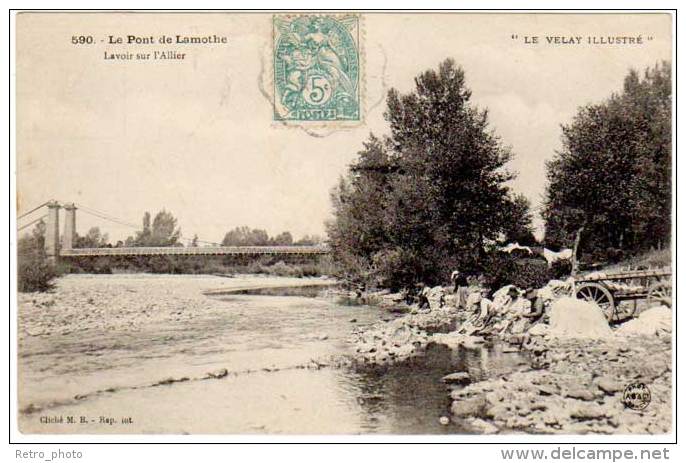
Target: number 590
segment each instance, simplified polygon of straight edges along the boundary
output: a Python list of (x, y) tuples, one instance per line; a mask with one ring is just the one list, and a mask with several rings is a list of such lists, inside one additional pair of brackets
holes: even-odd
[(76, 45), (91, 44), (95, 41), (94, 40), (92, 36), (85, 36), (81, 35), (83, 36), (72, 36), (71, 39), (71, 43)]

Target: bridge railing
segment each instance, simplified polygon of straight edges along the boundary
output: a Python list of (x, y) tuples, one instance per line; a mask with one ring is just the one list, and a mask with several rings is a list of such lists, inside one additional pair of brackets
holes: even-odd
[(156, 255), (318, 255), (327, 254), (330, 250), (325, 246), (214, 246), (210, 247), (125, 247), (103, 248), (84, 248), (62, 249), (59, 255), (68, 257), (89, 256), (133, 256)]

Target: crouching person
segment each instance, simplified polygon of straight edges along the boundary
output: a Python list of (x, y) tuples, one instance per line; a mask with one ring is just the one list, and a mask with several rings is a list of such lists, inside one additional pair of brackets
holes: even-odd
[(458, 332), (467, 335), (471, 335), (485, 328), (492, 314), (492, 302), (486, 297), (488, 294), (488, 289), (479, 287), (479, 288), (470, 292), (467, 298), (466, 305), (466, 310), (468, 318)]

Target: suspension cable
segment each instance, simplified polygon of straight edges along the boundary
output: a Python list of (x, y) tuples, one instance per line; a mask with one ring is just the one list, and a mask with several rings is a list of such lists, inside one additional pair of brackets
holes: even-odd
[(21, 231), (42, 220), (46, 218), (47, 216), (47, 214), (46, 214), (34, 220), (29, 223), (24, 225), (21, 227), (19, 227), (17, 231)]
[(29, 211), (22, 214), (17, 217), (17, 220), (21, 219), (27, 216), (41, 208), (48, 204), (51, 201), (47, 201), (34, 208)]

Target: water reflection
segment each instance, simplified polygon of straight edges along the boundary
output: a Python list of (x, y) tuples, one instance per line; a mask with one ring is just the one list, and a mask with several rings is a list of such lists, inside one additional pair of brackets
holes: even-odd
[(458, 371), (467, 371), (474, 382), (480, 380), (510, 371), (525, 361), (517, 354), (505, 353), (497, 346), (493, 348), (461, 349), (453, 350), (441, 345), (433, 345), (428, 348), (426, 355), (409, 363), (394, 367), (379, 369), (349, 370), (342, 380), (350, 383), (349, 392), (354, 394), (362, 412), (361, 422), (364, 432), (386, 432), (404, 434), (431, 433), (465, 433), (470, 431), (460, 422), (454, 422), (449, 426), (440, 425), (439, 420), (440, 416), (449, 416), (450, 401), (449, 394), (451, 388), (443, 383), (441, 379), (447, 374)]
[[(95, 332), (43, 337), (20, 347), (21, 378), (25, 381), (21, 403), (58, 404), (77, 395), (115, 387), (116, 391), (91, 397), (65, 406), (52, 406), (50, 413), (98, 415), (116, 410), (126, 410), (137, 418), (135, 426), (125, 428), (89, 428), (87, 432), (294, 433), (388, 433), (411, 434), (460, 433), (469, 431), (460, 423), (439, 425), (439, 418), (450, 414), (449, 388), (440, 380), (445, 374), (466, 370), (475, 381), (515, 369), (522, 360), (517, 354), (505, 353), (498, 348), (451, 350), (443, 346), (430, 346), (425, 356), (407, 364), (378, 370), (325, 367), (320, 370), (298, 367), (311, 361), (349, 354), (348, 336), (353, 328), (372, 324), (389, 313), (373, 307), (339, 305), (327, 300), (294, 296), (235, 295), (218, 297), (222, 304), (210, 306), (195, 318), (183, 324), (155, 325), (133, 332)], [(225, 379), (191, 381), (160, 387), (131, 388), (171, 377), (200, 378), (217, 368), (225, 368), (232, 373)], [(36, 421), (39, 414), (27, 414), (20, 417), (23, 430), (46, 432)], [(71, 429), (51, 429), (50, 432), (75, 432)]]

